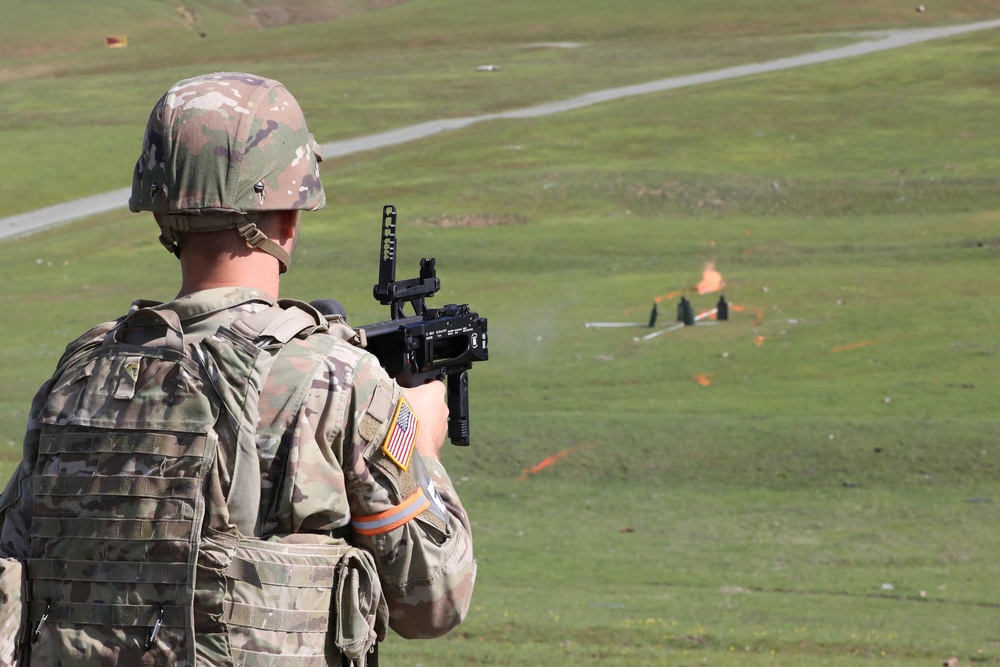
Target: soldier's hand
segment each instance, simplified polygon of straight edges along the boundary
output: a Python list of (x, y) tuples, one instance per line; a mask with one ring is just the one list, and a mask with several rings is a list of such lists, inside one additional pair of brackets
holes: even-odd
[(403, 389), (406, 398), (420, 422), (415, 447), (421, 455), (438, 459), (447, 435), (449, 410), (445, 399), (446, 387), (443, 382), (434, 380), (418, 387)]

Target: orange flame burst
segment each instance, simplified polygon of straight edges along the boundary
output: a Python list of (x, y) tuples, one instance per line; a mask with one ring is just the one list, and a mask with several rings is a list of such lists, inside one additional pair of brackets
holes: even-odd
[(698, 294), (706, 294), (720, 290), (725, 284), (721, 274), (715, 270), (714, 262), (708, 262), (704, 268), (702, 280), (696, 287)]
[(532, 468), (525, 468), (517, 479), (522, 480), (526, 478), (529, 475), (535, 474), (551, 465), (557, 461), (567, 456), (577, 449), (576, 447), (572, 447), (560, 451), (546, 458)]
[(655, 296), (655, 302), (658, 303), (662, 302), (664, 300), (670, 300), (677, 296), (680, 292), (676, 291), (672, 291), (665, 295)]

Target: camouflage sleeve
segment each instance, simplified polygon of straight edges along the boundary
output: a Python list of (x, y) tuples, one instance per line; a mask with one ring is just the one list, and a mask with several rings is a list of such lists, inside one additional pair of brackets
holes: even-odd
[(27, 558), (29, 554), (30, 527), (32, 512), (31, 476), (37, 456), (39, 433), (37, 418), (48, 392), (48, 382), (37, 392), (32, 404), (23, 444), (23, 452), (21, 461), (0, 497), (0, 552), (10, 557)]
[(345, 343), (322, 355), (316, 366), (297, 361), (318, 337), (309, 337), (288, 354), (289, 384), (300, 384), (303, 370), (312, 379), (304, 398), (292, 416), (286, 407), (262, 405), (267, 417), (281, 433), (285, 461), (274, 467), (277, 490), (275, 525), (277, 532), (346, 532), (354, 544), (373, 553), (390, 613), (389, 626), (405, 638), (428, 638), (443, 635), (464, 619), (469, 607), (476, 572), (469, 522), (448, 475), (438, 462), (423, 459), (412, 449), (418, 423), (410, 413), (398, 385), (387, 375), (373, 355)]
[(389, 626), (405, 638), (429, 638), (443, 635), (463, 620), (469, 608), (476, 571), (469, 521), (447, 472), (439, 462), (423, 458), (412, 448), (419, 425), (396, 383), (389, 378), (373, 356), (364, 353), (355, 367), (350, 400), (344, 407), (343, 462), (354, 542), (374, 553), (390, 613)]
[(16, 469), (0, 497), (0, 556), (5, 556), (23, 559), (28, 557), (28, 542), (30, 514), (23, 511), (30, 498), (30, 474), (26, 472), (23, 461)]
[[(464, 619), (470, 605), (476, 572), (469, 521), (445, 470), (439, 462), (414, 454), (410, 469), (394, 479), (378, 472), (378, 462), (369, 462), (370, 480), (362, 487), (370, 498), (366, 501), (358, 500), (359, 507), (352, 523), (357, 543), (376, 554), (382, 583), (390, 611), (389, 625), (401, 636), (412, 639), (437, 637), (447, 633)], [(425, 499), (424, 509), (412, 503), (415, 497)], [(418, 486), (418, 491), (409, 494), (407, 487)], [(393, 528), (402, 519), (409, 519)]]

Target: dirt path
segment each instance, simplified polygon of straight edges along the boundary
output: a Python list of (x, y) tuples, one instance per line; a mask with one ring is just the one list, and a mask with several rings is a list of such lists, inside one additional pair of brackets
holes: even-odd
[[(708, 72), (671, 78), (599, 91), (563, 100), (495, 114), (431, 121), (386, 132), (322, 145), (325, 157), (336, 157), (392, 146), (427, 137), (445, 131), (463, 128), (475, 123), (497, 119), (519, 119), (543, 116), (634, 96), (765, 73), (859, 56), (980, 30), (1000, 28), (1000, 19), (953, 26), (868, 33), (865, 40), (852, 45), (760, 63), (737, 66)], [(129, 187), (0, 219), (0, 240), (28, 234), (96, 214), (125, 207), (130, 193)]]

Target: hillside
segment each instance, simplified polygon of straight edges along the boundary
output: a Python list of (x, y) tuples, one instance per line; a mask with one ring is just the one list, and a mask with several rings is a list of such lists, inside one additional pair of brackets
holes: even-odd
[[(306, 218), (296, 262), (281, 284), (286, 297), (338, 297), (356, 325), (387, 316), (373, 298), (381, 205), (399, 208), (399, 278), (415, 276), (420, 257), (435, 257), (443, 288), (435, 303), (469, 303), (490, 321), (490, 360), (471, 371), (472, 447), (446, 449), (445, 460), (473, 517), (480, 572), (474, 607), (466, 624), (440, 642), (387, 641), (382, 664), (530, 664), (833, 667), (937, 665), (954, 656), (963, 665), (1000, 664), (997, 551), (1000, 547), (997, 434), (1000, 223), (1000, 140), (992, 125), (1000, 110), (1000, 31), (991, 30), (851, 59), (626, 99), (551, 116), (488, 121), (399, 146), (328, 160), (322, 169), (330, 204)], [(98, 15), (47, 16), (48, 52), (4, 56), (0, 204), (8, 213), (126, 186), (149, 108), (167, 85), (189, 74), (222, 67), (274, 75), (297, 94), (320, 141), (329, 142), (428, 121), (516, 109), (609, 88), (818, 51), (856, 41), (859, 32), (996, 19), (1000, 4), (961, 0), (925, 10), (890, 0), (626, 1), (418, 0), (338, 19), (266, 28), (248, 22), (253, 6), (207, 0), (194, 6), (207, 36), (188, 29), (172, 4), (102, 3), (104, 20), (118, 11), (129, 47), (105, 50)], [(176, 290), (177, 262), (159, 246), (149, 217), (116, 210), (45, 233), (0, 244), (0, 463), (8, 471), (18, 459), (26, 406), (68, 339), (96, 321), (116, 316), (136, 297), (168, 299)], [(671, 329), (682, 294), (703, 314), (725, 293), (731, 319)], [(710, 264), (725, 282), (724, 292), (697, 290)], [(17, 20), (46, 3), (17, 3)], [(654, 302), (661, 325), (646, 326)]]
[[(0, 26), (1, 55), (3, 59), (38, 58), (82, 52), (103, 47), (105, 37), (125, 36), (134, 45), (145, 42), (154, 43), (195, 35), (203, 40), (231, 34), (249, 34), (270, 28), (343, 19), (399, 5), (409, 0), (300, 0), (296, 2), (283, 2), (279, 0), (195, 0), (139, 3), (128, 0), (111, 0), (96, 2), (90, 0), (25, 3), (6, 0), (0, 3), (9, 19)], [(0, 73), (0, 81), (26, 74), (18, 68), (5, 67)]]

